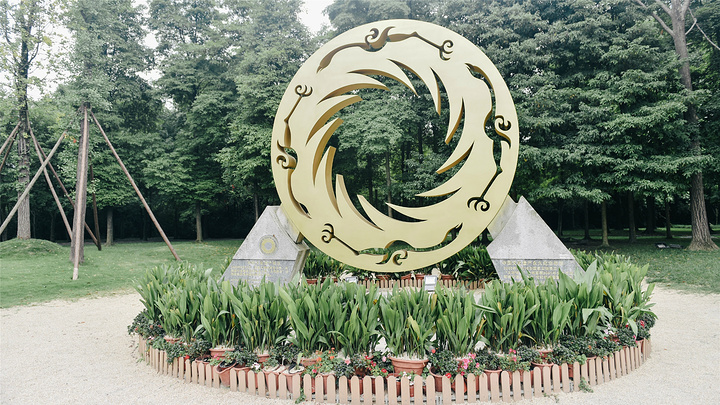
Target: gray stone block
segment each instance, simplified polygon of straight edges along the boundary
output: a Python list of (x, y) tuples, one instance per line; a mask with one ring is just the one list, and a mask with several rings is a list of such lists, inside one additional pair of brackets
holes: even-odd
[(302, 241), (296, 242), (301, 238), (288, 220), (280, 206), (268, 206), (262, 214), (243, 242), (223, 275), (222, 280), (228, 280), (237, 286), (238, 280), (243, 280), (254, 286), (259, 285), (263, 277), (268, 281), (286, 285), (297, 274), (301, 271), (308, 251), (308, 246)]
[(496, 219), (488, 226), (493, 236), (493, 241), (488, 245), (487, 249), (500, 279), (504, 282), (511, 282), (515, 280), (523, 280), (518, 267), (535, 279), (536, 283), (542, 283), (548, 278), (557, 278), (559, 270), (571, 276), (579, 266), (572, 254), (525, 199), (521, 197), (517, 204), (508, 197)]

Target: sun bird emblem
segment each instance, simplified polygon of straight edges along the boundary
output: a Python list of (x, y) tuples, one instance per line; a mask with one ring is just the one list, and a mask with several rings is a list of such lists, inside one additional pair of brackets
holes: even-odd
[[(434, 24), (408, 20), (387, 20), (364, 25), (348, 31), (328, 42), (307, 60), (292, 79), (278, 109), (272, 135), (272, 167), (275, 184), (285, 212), (305, 238), (328, 255), (354, 267), (381, 272), (407, 271), (432, 265), (456, 253), (479, 236), (496, 215), (509, 191), (517, 165), (519, 138), (517, 115), (509, 90), (494, 65), (480, 49), (458, 34)], [(343, 121), (333, 116), (347, 106), (363, 100), (355, 91), (366, 88), (387, 89), (385, 85), (371, 76), (383, 76), (401, 83), (416, 92), (406, 72), (410, 72), (424, 83), (431, 95), (438, 115), (444, 101), (449, 107), (449, 119), (445, 142), (449, 144), (455, 134), (461, 132), (450, 157), (436, 171), (442, 173), (457, 166), (457, 171), (442, 185), (417, 195), (438, 201), (421, 207), (389, 206), (395, 211), (414, 220), (406, 221), (389, 217), (375, 208), (361, 195), (357, 196), (359, 207), (355, 206), (346, 188), (342, 174), (336, 174), (334, 185), (332, 180), (335, 149), (327, 143)], [(500, 153), (497, 158), (492, 151), (495, 146)]]

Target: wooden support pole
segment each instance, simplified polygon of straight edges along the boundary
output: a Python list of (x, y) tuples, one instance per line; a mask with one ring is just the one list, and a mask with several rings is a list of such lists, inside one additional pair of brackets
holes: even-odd
[[(94, 223), (95, 233), (100, 239), (100, 233), (98, 213), (97, 206), (96, 198), (96, 194), (93, 190), (92, 195), (92, 199), (93, 211)], [(90, 172), (90, 177), (91, 181), (94, 180), (93, 166), (90, 162), (89, 168)], [(97, 247), (100, 252), (102, 250), (100, 240), (98, 239)]]
[[(49, 167), (64, 194), (67, 198), (70, 203), (73, 210), (75, 209), (75, 203), (63, 183), (53, 166), (52, 163), (48, 163), (48, 167)], [(86, 230), (93, 241), (100, 251), (99, 241), (91, 230), (88, 224), (84, 221), (85, 230)], [(46, 156), (42, 148), (39, 144), (33, 133), (31, 127), (30, 132), (32, 139), (37, 145), (43, 157), (41, 160), (45, 158)]]
[(72, 247), (71, 256), (73, 263), (73, 271), (72, 280), (77, 280), (79, 276), (79, 264), (84, 259), (83, 255), (84, 245), (84, 223), (86, 203), (88, 159), (89, 134), (87, 107), (85, 104), (83, 110), (82, 135), (78, 156), (77, 171), (76, 194), (76, 200), (73, 225), (73, 237), (71, 243)]
[(55, 145), (46, 159), (42, 163), (40, 168), (35, 175), (28, 184), (23, 192), (18, 199), (15, 205), (7, 216), (4, 222), (0, 227), (0, 235), (3, 232), (16, 212), (23, 199), (26, 198), (34, 184), (39, 177), (42, 171), (46, 166), (60, 145), (63, 139), (65, 134), (63, 133), (59, 138)]
[(0, 149), (0, 156), (7, 146), (7, 152), (6, 150), (1, 164), (0, 162), (0, 172), (1, 172), (12, 148), (15, 138), (18, 129), (20, 125), (20, 121), (18, 123), (11, 133), (9, 137), (5, 141)]
[[(2, 154), (6, 147), (7, 147), (11, 147), (12, 143), (10, 143), (11, 139), (14, 139), (14, 137), (16, 133), (20, 126), (20, 121), (19, 121), (11, 132), (11, 133), (0, 148), (0, 154)], [(8, 146), (9, 142), (10, 146)]]
[[(54, 188), (46, 168), (44, 168), (43, 173), (49, 188), (57, 206), (61, 216), (64, 223), (70, 239), (72, 238), (72, 232), (71, 228), (60, 201), (58, 196)], [(40, 161), (43, 161), (43, 156), (40, 151), (39, 144), (33, 134), (30, 127), (30, 131), (36, 153)]]
[(128, 179), (131, 185), (140, 199), (152, 221), (156, 227), (162, 238), (177, 261), (181, 261), (171, 244), (149, 206), (142, 195), (142, 194), (120, 158), (115, 150), (115, 149), (92, 111), (90, 111), (91, 116), (96, 124), (114, 156)]

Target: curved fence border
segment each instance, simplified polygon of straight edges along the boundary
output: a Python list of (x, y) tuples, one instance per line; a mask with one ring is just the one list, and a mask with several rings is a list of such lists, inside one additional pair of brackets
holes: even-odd
[[(457, 376), (454, 390), (448, 377), (442, 377), (441, 387), (436, 387), (434, 378), (424, 379), (418, 376), (413, 379), (390, 377), (339, 378), (336, 385), (334, 376), (316, 376), (315, 381), (308, 375), (304, 376), (272, 373), (230, 370), (230, 391), (237, 391), (272, 399), (287, 399), (296, 401), (300, 398), (317, 403), (410, 405), (416, 403), (454, 404), (480, 402), (509, 402), (582, 389), (580, 381), (584, 379), (589, 388), (621, 377), (633, 371), (645, 362), (653, 348), (648, 338), (637, 347), (625, 347), (607, 357), (589, 360), (584, 364), (574, 363), (571, 368), (567, 365), (538, 368), (526, 373), (503, 371), (500, 375), (494, 374), (489, 378), (485, 375), (465, 379)], [(139, 351), (143, 359), (159, 373), (182, 379), (186, 383), (218, 388), (222, 387), (219, 376), (214, 367), (197, 360), (176, 359), (168, 364), (166, 352), (148, 346), (146, 341), (139, 337)], [(323, 392), (325, 386), (334, 387), (340, 387)], [(570, 379), (570, 372), (575, 377)]]

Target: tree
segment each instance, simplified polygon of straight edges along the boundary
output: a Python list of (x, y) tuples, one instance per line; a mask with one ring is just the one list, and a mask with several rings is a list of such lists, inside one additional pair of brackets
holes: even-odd
[[(52, 10), (58, 8), (59, 3), (52, 0), (22, 0), (12, 3), (8, 0), (1, 0), (0, 5), (2, 12), (0, 19), (0, 29), (4, 41), (0, 53), (2, 57), (2, 70), (11, 73), (20, 126), (16, 138), (18, 157), (18, 199), (23, 192), (30, 179), (30, 151), (32, 147), (29, 141), (28, 94), (28, 86), (32, 83), (31, 66), (40, 53), (42, 45), (50, 45), (50, 38), (47, 32), (48, 26), (54, 19)], [(18, 208), (17, 215), (17, 239), (27, 239), (31, 238), (30, 217), (30, 198), (29, 194), (23, 200)]]
[[(680, 62), (679, 71), (681, 82), (687, 91), (692, 93), (693, 89), (686, 33), (688, 22), (686, 21), (692, 0), (671, 0), (669, 5), (665, 2), (657, 0), (653, 3), (641, 0), (634, 0), (640, 7), (648, 12), (673, 39), (675, 52)], [(690, 175), (691, 181), (691, 194), (690, 201), (691, 209), (692, 241), (688, 248), (690, 250), (717, 250), (718, 246), (711, 239), (705, 202), (705, 198), (702, 166), (693, 168)], [(702, 154), (702, 134), (697, 130), (698, 118), (695, 103), (689, 102), (685, 114), (685, 118), (692, 133), (692, 142), (690, 146), (690, 152), (697, 157)], [(670, 26), (666, 21), (659, 13), (670, 20)]]
[[(164, 94), (170, 96), (179, 118), (178, 132), (174, 136), (176, 148), (184, 158), (191, 179), (187, 185), (184, 201), (194, 212), (197, 242), (203, 240), (202, 212), (215, 204), (221, 192), (221, 168), (215, 157), (225, 141), (230, 121), (229, 113), (236, 99), (235, 85), (229, 70), (232, 58), (229, 37), (222, 29), (228, 17), (220, 12), (220, 5), (215, 0), (153, 0), (150, 4), (150, 25), (158, 38), (159, 65), (162, 75), (156, 82)], [(241, 21), (244, 7), (240, 4), (237, 8), (231, 9), (230, 13)]]
[(300, 2), (296, 0), (271, 1), (267, 0), (258, 0), (247, 3), (246, 21), (238, 26), (232, 20), (227, 28), (236, 27), (241, 40), (235, 52), (234, 60), (236, 65), (232, 72), (237, 94), (237, 100), (232, 111), (227, 139), (228, 145), (222, 148), (216, 156), (223, 168), (223, 180), (233, 195), (243, 198), (252, 198), (256, 221), (260, 215), (260, 200), (276, 201), (271, 172), (269, 148), (275, 113), (288, 83), (308, 55), (309, 45), (309, 35), (306, 28), (299, 22)]

